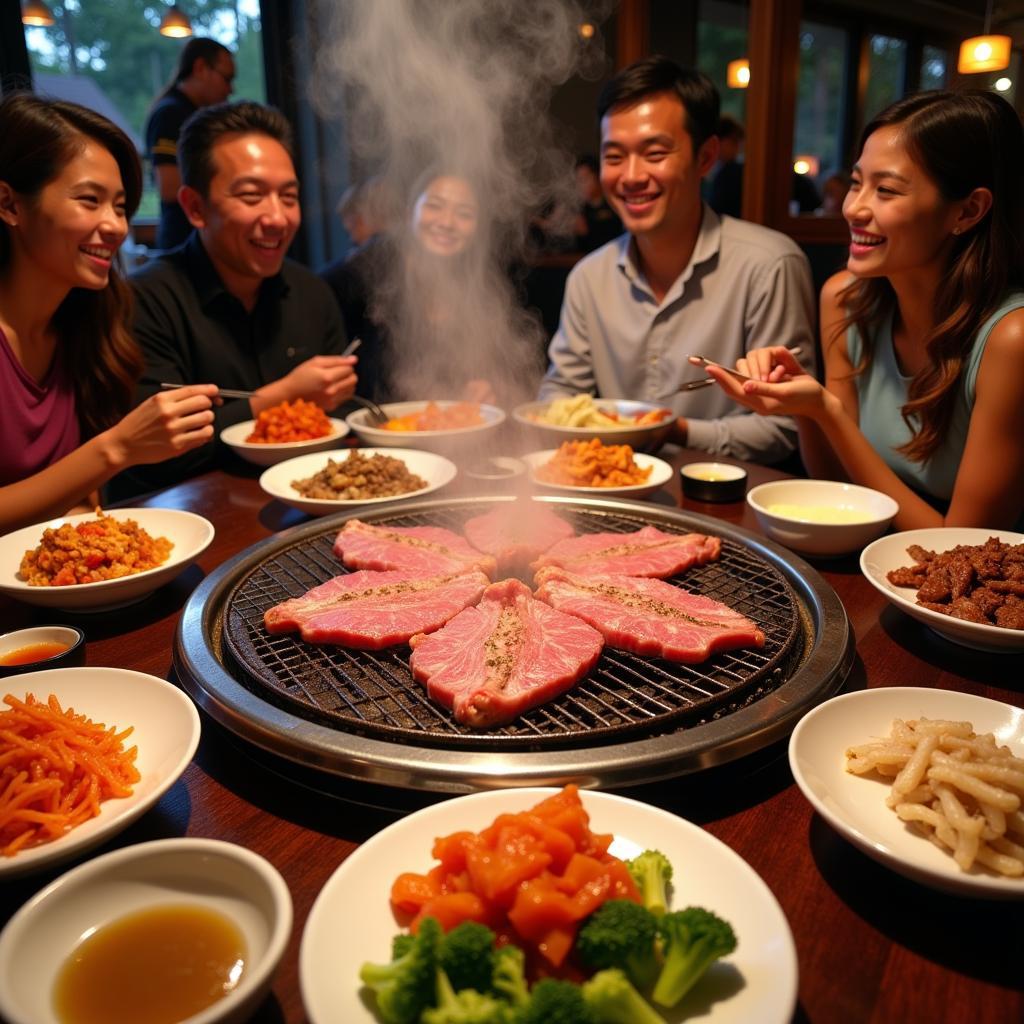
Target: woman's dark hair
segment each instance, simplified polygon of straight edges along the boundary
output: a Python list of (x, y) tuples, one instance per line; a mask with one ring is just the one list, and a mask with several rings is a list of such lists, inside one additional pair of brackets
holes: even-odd
[[(899, 450), (910, 460), (925, 463), (940, 447), (952, 415), (963, 370), (981, 324), (994, 313), (1008, 290), (1024, 285), (1024, 127), (1011, 105), (991, 91), (969, 90), (961, 92), (928, 91), (901, 99), (880, 113), (862, 132), (861, 152), (870, 135), (882, 127), (899, 126), (907, 151), (933, 181), (946, 201), (964, 200), (977, 187), (992, 191), (992, 207), (972, 229), (953, 239), (948, 263), (935, 298), (935, 327), (926, 341), (929, 365), (912, 379), (901, 414), (914, 436)], [(856, 279), (839, 293), (845, 316), (833, 338), (833, 342), (853, 324), (862, 337), (864, 355), (855, 372), (863, 373), (873, 356), (873, 330), (895, 312), (896, 294), (886, 278)]]
[(702, 72), (684, 68), (668, 58), (660, 55), (653, 55), (637, 61), (617, 73), (603, 88), (598, 99), (598, 118), (599, 122), (613, 108), (633, 105), (654, 94), (667, 92), (676, 95), (682, 103), (685, 113), (685, 127), (691, 136), (695, 153), (708, 138), (717, 133), (720, 113), (720, 97), (712, 81)]
[(204, 197), (208, 197), (210, 183), (215, 173), (212, 152), (214, 145), (227, 136), (246, 134), (262, 134), (274, 139), (281, 144), (293, 159), (292, 131), (284, 115), (274, 108), (249, 101), (209, 105), (196, 111), (183, 124), (177, 146), (177, 156), (182, 183), (194, 189)]
[(162, 91), (157, 95), (154, 105), (192, 75), (196, 61), (200, 59), (212, 67), (220, 54), (232, 55), (230, 49), (210, 37), (191, 37), (181, 50), (176, 68), (171, 79)]
[[(93, 436), (116, 422), (132, 407), (143, 364), (141, 353), (130, 332), (131, 292), (116, 260), (105, 289), (72, 288), (55, 312), (52, 324), (61, 346), (62, 358), (75, 387), (76, 410), (83, 436)], [(142, 172), (136, 149), (126, 134), (106, 118), (77, 104), (42, 98), (29, 93), (11, 94), (0, 101), (0, 178), (30, 205), (90, 139), (108, 151), (118, 165), (125, 193), (126, 214), (129, 219), (138, 208), (142, 187)], [(0, 275), (4, 274), (13, 256), (7, 227), (0, 221)]]

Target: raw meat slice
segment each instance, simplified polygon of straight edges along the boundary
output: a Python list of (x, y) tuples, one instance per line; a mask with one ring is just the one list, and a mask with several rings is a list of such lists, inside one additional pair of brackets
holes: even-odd
[(679, 662), (694, 663), (706, 660), (713, 652), (748, 646), (761, 648), (764, 644), (764, 634), (752, 621), (722, 603), (658, 580), (612, 574), (601, 579), (573, 574), (558, 567), (546, 567), (537, 572), (538, 597), (555, 607), (578, 616), (599, 630), (609, 645), (641, 655), (656, 656)]
[(476, 602), (490, 581), (479, 570), (471, 569), (458, 572), (426, 573), (408, 570), (379, 572), (361, 571), (335, 577), (297, 598), (290, 599), (267, 610), (264, 616), (265, 627), (272, 633), (300, 632), (303, 639), (312, 643), (331, 643), (356, 648), (375, 650), (407, 642), (415, 634), (433, 632), (464, 608)]
[(631, 533), (603, 533), (587, 534), (558, 542), (531, 565), (535, 570), (548, 566), (559, 566), (575, 573), (602, 577), (612, 574), (664, 578), (686, 570), (695, 564), (702, 564), (719, 558), (721, 543), (719, 538), (695, 533), (684, 535), (663, 532), (651, 525)]
[(346, 567), (356, 569), (393, 570), (417, 570), (430, 573), (453, 572), (476, 568), (493, 577), (496, 571), (496, 564), (493, 558), (474, 549), (465, 538), (447, 529), (430, 526), (406, 528), (396, 527), (378, 527), (353, 519), (347, 521), (335, 540), (333, 551)]
[(435, 634), (413, 636), (410, 664), (415, 678), (426, 684), (428, 696), (454, 711), (455, 720), (474, 727), (487, 727), (507, 722), (532, 707), (557, 697), (584, 676), (596, 664), (604, 643), (600, 633), (579, 619), (534, 599), (528, 587), (513, 578), (489, 585), (478, 605), (464, 609)]
[(469, 519), (464, 526), (465, 535), (475, 548), (496, 558), (501, 575), (516, 567), (527, 565), (557, 542), (573, 536), (575, 531), (570, 524), (550, 511), (541, 503), (533, 501), (518, 501), (497, 506), (486, 514)]

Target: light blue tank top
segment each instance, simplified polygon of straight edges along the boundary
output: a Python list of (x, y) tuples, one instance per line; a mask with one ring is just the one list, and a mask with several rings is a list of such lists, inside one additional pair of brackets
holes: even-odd
[[(912, 462), (895, 450), (911, 439), (911, 432), (900, 414), (901, 407), (906, 403), (911, 377), (900, 373), (893, 344), (891, 317), (879, 325), (871, 363), (865, 373), (855, 378), (859, 403), (859, 421), (861, 431), (890, 467), (904, 482), (919, 492), (944, 502), (950, 501), (965, 444), (974, 403), (977, 375), (987, 340), (995, 324), (1009, 312), (1024, 307), (1024, 292), (1013, 292), (981, 326), (964, 367), (952, 416), (943, 443), (926, 463)], [(856, 328), (851, 326), (847, 333), (847, 352), (852, 364), (856, 366), (862, 355), (861, 338)]]

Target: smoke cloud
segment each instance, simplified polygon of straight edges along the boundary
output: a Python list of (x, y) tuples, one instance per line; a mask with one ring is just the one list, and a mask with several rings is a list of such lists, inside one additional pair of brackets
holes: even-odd
[[(520, 308), (507, 269), (522, 252), (530, 213), (549, 202), (573, 203), (571, 156), (560, 143), (548, 112), (551, 90), (574, 74), (600, 77), (606, 63), (599, 36), (584, 41), (578, 29), (582, 21), (599, 24), (611, 4), (553, 0), (346, 0), (334, 7), (318, 62), (314, 103), (335, 106), (344, 95), (350, 148), (367, 171), (380, 175), (396, 201), (395, 248), (374, 274), (372, 308), (393, 339), (393, 388), (405, 398), (456, 397), (457, 383), (473, 378), (488, 380), (506, 401), (522, 398), (540, 372), (545, 340), (540, 325)], [(456, 256), (441, 258), (427, 254), (411, 228), (414, 202), (429, 180), (441, 174), (467, 181), (477, 201), (477, 227), (470, 244)]]

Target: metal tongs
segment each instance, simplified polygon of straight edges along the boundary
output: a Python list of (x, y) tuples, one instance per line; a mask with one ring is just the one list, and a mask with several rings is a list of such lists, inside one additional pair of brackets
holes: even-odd
[(353, 393), (347, 401), (356, 403), (367, 409), (369, 414), (367, 418), (369, 426), (381, 426), (387, 422), (390, 418), (376, 402)]
[[(745, 381), (754, 379), (736, 370), (701, 355), (692, 355), (688, 358), (691, 363), (703, 366), (712, 366), (720, 368), (738, 380)], [(694, 381), (688, 382), (680, 386), (679, 391), (692, 391), (717, 383), (714, 378), (708, 377)], [(795, 357), (799, 356), (802, 351), (799, 345), (786, 350)]]

